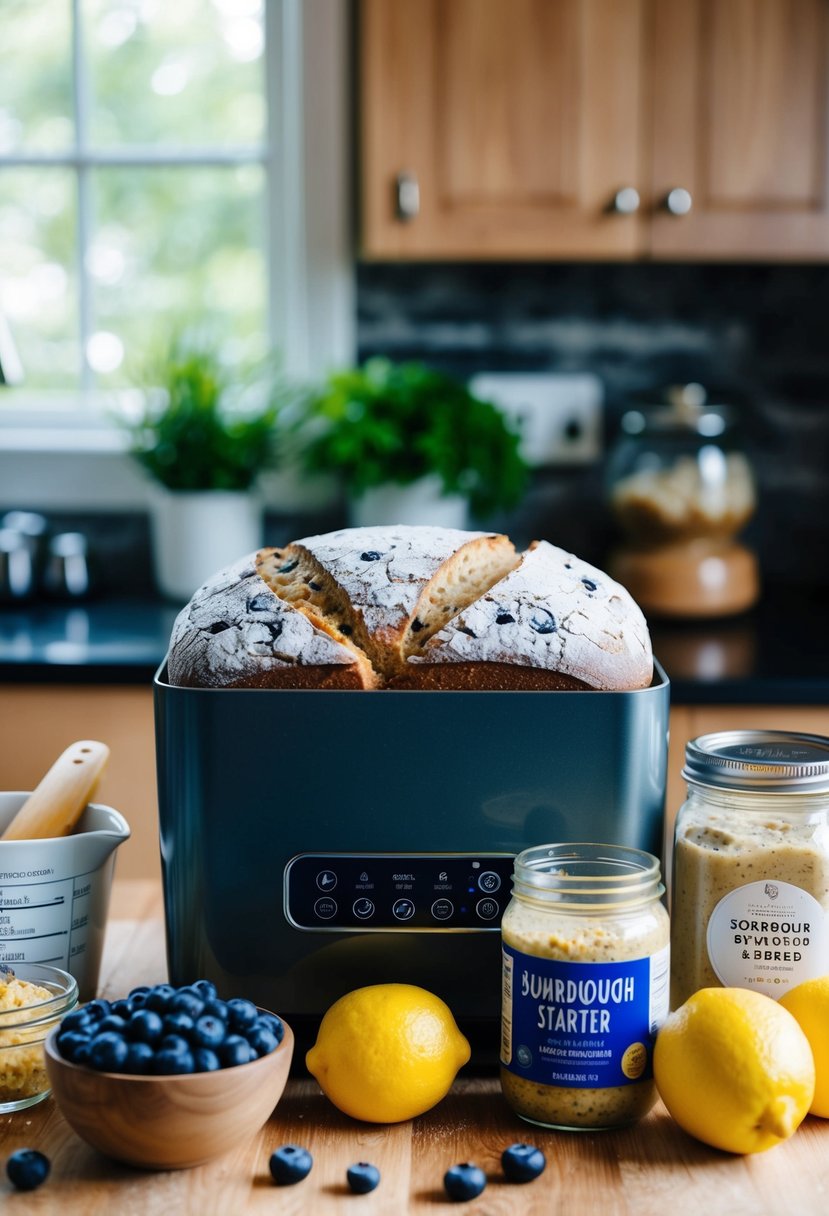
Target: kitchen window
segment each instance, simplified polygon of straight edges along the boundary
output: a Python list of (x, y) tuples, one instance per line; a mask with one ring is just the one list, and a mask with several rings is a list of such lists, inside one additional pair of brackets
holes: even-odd
[(49, 420), (52, 435), (77, 433), (100, 422), (118, 392), (136, 383), (142, 362), (179, 322), (206, 321), (221, 335), (229, 357), (242, 358), (277, 348), (289, 373), (307, 374), (351, 355), (351, 277), (347, 206), (345, 67), (347, 5), (331, 0), (0, 0), (5, 65), (0, 76), (0, 353), (9, 381), (16, 381), (16, 350), (23, 379), (0, 387), (0, 448), (23, 444), (21, 432)]

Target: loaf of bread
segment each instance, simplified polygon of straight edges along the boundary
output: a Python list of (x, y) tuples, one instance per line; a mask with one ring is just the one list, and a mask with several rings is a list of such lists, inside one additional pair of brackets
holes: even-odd
[(173, 685), (210, 688), (441, 689), (570, 689), (625, 690), (648, 687), (654, 674), (651, 647), (645, 618), (626, 590), (596, 568), (542, 540), (520, 555), (504, 535), (427, 527), (391, 526), (349, 529), (308, 537), (280, 548), (265, 548), (219, 573), (199, 589), (175, 621), (168, 658), (168, 678)]

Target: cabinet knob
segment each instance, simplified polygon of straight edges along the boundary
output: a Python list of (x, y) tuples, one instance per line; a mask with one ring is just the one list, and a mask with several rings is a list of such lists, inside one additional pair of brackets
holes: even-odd
[(628, 186), (618, 190), (612, 199), (610, 209), (614, 213), (624, 215), (631, 215), (638, 211), (640, 204), (640, 197), (638, 192), (633, 186)]
[(664, 207), (670, 214), (677, 217), (681, 217), (686, 215), (692, 210), (693, 202), (692, 196), (689, 191), (683, 188), (672, 188), (664, 200)]
[(396, 190), (396, 217), (399, 222), (410, 222), (418, 216), (420, 209), (420, 199), (419, 184), (415, 174), (403, 172), (397, 175), (395, 184)]

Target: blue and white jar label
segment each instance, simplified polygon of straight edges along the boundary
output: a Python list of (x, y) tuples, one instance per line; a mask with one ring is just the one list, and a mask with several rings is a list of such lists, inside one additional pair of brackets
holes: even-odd
[(501, 1062), (508, 1070), (524, 1079), (546, 1085), (576, 1088), (608, 1088), (633, 1083), (652, 1076), (652, 1053), (655, 1035), (668, 1013), (669, 947), (647, 957), (610, 963), (598, 962), (574, 963), (531, 956), (504, 944), (503, 957)]

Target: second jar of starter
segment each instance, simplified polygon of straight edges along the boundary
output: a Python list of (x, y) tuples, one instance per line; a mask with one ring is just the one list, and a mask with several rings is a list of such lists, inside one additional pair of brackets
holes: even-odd
[(668, 1012), (669, 919), (660, 899), (663, 892), (658, 859), (645, 852), (616, 845), (555, 844), (526, 849), (515, 860), (513, 896), (502, 920), (503, 974), (501, 1081), (504, 1096), (520, 1117), (543, 1126), (571, 1129), (593, 1129), (625, 1125), (647, 1113), (656, 1098), (651, 1063), (654, 1036)]
[(819, 736), (778, 731), (738, 730), (707, 734), (687, 743), (684, 776), (688, 784), (688, 798), (678, 813), (675, 830), (671, 912), (672, 933), (671, 1004), (675, 1009), (700, 988), (714, 986), (744, 987), (778, 998), (802, 981), (829, 972), (829, 739)]

